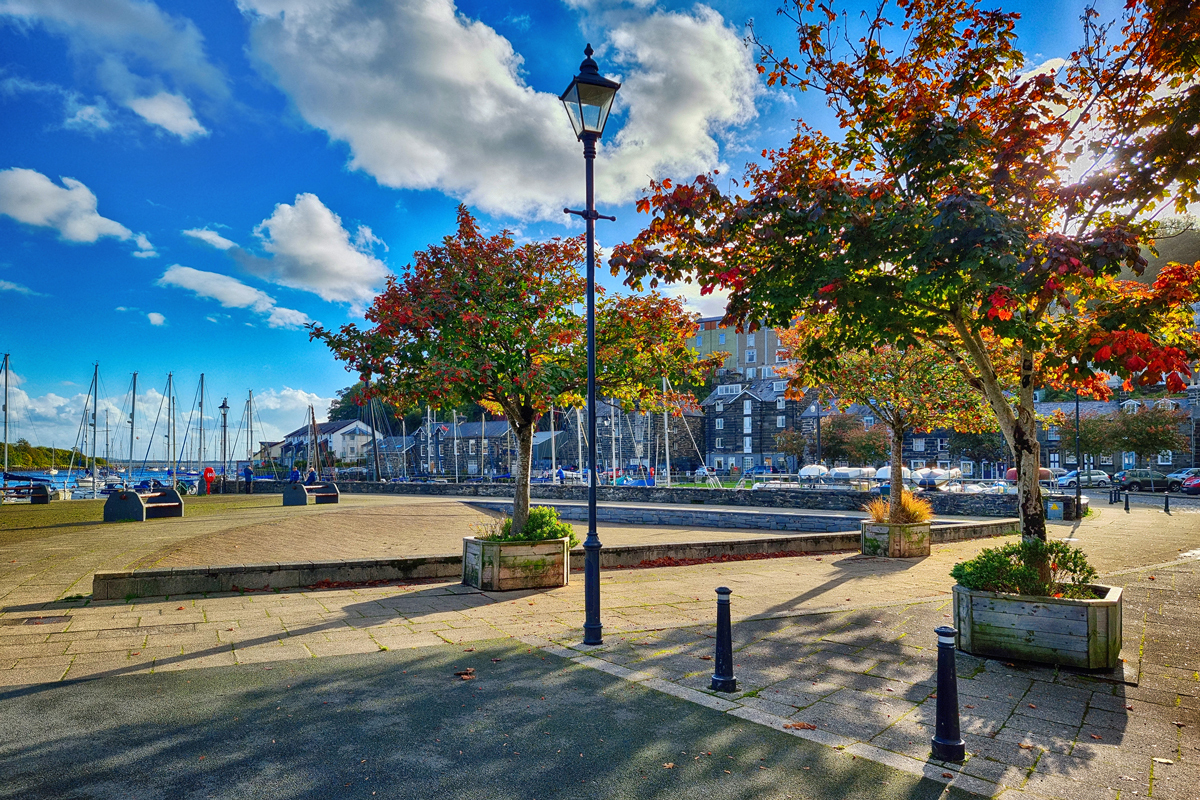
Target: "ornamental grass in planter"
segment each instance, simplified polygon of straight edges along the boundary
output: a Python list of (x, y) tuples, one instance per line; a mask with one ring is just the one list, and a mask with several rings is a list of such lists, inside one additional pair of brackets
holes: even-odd
[(579, 543), (572, 527), (558, 518), (557, 511), (550, 507), (532, 507), (529, 512), (526, 524), (519, 532), (513, 533), (511, 518), (475, 527), (477, 535), (463, 539), (463, 584), (490, 591), (566, 586), (569, 574), (569, 549)]
[(1122, 634), (1121, 589), (1095, 584), (1097, 574), (1082, 551), (1063, 542), (1028, 538), (996, 548), (986, 549), (972, 559), (955, 565), (950, 574), (958, 582), (954, 589), (954, 616), (960, 650), (977, 655), (1094, 669), (1112, 669), (1118, 665)]
[(928, 501), (904, 490), (897, 499), (898, 503), (896, 514), (892, 516), (889, 500), (879, 497), (862, 507), (872, 518), (861, 524), (861, 550), (864, 555), (892, 557), (917, 557), (928, 556), (930, 552), (930, 521), (933, 515), (932, 506)]

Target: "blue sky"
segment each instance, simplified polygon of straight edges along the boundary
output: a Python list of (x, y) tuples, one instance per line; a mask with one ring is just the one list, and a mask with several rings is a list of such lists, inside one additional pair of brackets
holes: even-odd
[[(505, 2), (433, 0), (213, 0), (203, 3), (136, 0), (0, 0), (0, 352), (12, 353), (11, 424), (16, 435), (43, 445), (73, 443), (93, 362), (100, 362), (103, 404), (116, 420), (132, 372), (139, 371), (139, 415), (155, 413), (168, 372), (175, 372), (181, 408), (188, 411), (200, 372), (206, 373), (210, 410), (226, 395), (237, 409), (249, 389), (259, 398), (264, 439), (299, 426), (310, 402), (320, 418), (335, 390), (354, 381), (322, 346), (307, 341), (306, 321), (333, 326), (356, 320), (389, 274), (402, 272), (412, 253), (452, 231), (456, 204), (467, 203), (493, 232), (507, 226), (528, 239), (575, 233), (578, 223), (560, 210), (583, 202), (583, 158), (556, 95), (568, 85), (590, 40), (604, 73), (624, 81), (597, 166), (598, 200), (619, 222), (600, 224), (601, 244), (630, 238), (640, 222), (632, 204), (650, 178), (688, 177), (716, 167), (734, 175), (764, 147), (784, 145), (797, 117), (822, 125), (829, 117), (819, 97), (765, 89), (742, 42), (748, 18), (785, 53), (793, 39), (771, 2)], [(1019, 41), (1032, 62), (1063, 55), (1078, 39), (1078, 0), (1003, 3), (1004, 9), (1023, 12)], [(712, 302), (695, 310), (719, 314)]]

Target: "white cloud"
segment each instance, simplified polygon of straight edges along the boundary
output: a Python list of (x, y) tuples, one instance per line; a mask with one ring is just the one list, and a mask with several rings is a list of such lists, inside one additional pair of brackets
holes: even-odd
[(167, 320), (163, 314), (156, 312), (148, 312), (147, 317), (151, 325), (156, 326), (164, 326)]
[(328, 301), (347, 302), (359, 307), (369, 302), (388, 275), (387, 267), (370, 253), (369, 247), (378, 240), (368, 228), (360, 227), (352, 240), (339, 217), (322, 204), (315, 194), (298, 194), (293, 205), (277, 204), (272, 215), (257, 226), (255, 232), (272, 258), (260, 258), (239, 250), (233, 252), (245, 269), (265, 279), (284, 286), (312, 292)]
[(32, 296), (42, 296), (41, 293), (35, 291), (23, 285), (5, 280), (0, 280), (0, 291), (7, 291)]
[(277, 306), (274, 298), (264, 292), (247, 285), (230, 276), (199, 270), (177, 264), (170, 266), (157, 281), (158, 286), (182, 288), (192, 292), (199, 297), (216, 300), (225, 308), (246, 308), (264, 316), (269, 327), (300, 328), (312, 321), (304, 312)]
[(30, 169), (13, 168), (0, 171), (0, 213), (30, 225), (54, 228), (65, 241), (92, 243), (103, 237), (113, 237), (123, 241), (133, 240), (140, 251), (134, 255), (149, 256), (156, 255), (148, 239), (142, 234), (135, 234), (119, 222), (102, 216), (97, 212), (98, 202), (96, 196), (81, 182), (72, 178), (61, 177), (62, 186), (57, 186), (45, 175)]
[[(441, 190), (490, 212), (562, 219), (562, 205), (580, 200), (581, 153), (556, 94), (533, 89), (522, 78), (522, 57), (491, 27), (461, 15), (451, 0), (427, 0), (390, 4), (358, 0), (238, 0), (251, 19), (251, 51), (308, 122), (349, 145), (352, 165), (391, 187)], [(627, 202), (656, 175), (697, 173), (719, 166), (717, 135), (752, 116), (759, 85), (750, 54), (735, 31), (713, 10), (700, 4), (690, 12), (627, 10), (612, 28), (612, 57), (601, 67), (626, 69), (617, 104), (628, 111), (627, 129), (600, 151), (597, 196), (608, 202)]]
[(149, 97), (130, 98), (125, 104), (147, 121), (179, 136), (185, 141), (197, 136), (207, 135), (208, 131), (197, 120), (187, 99), (181, 96), (163, 91)]
[(222, 236), (216, 232), (206, 228), (202, 229), (191, 229), (182, 231), (183, 234), (200, 240), (215, 248), (222, 250), (227, 250), (237, 246), (236, 243)]
[(16, 77), (9, 77), (0, 82), (0, 92), (10, 95), (29, 93), (57, 98), (62, 101), (64, 114), (63, 127), (87, 132), (110, 129), (112, 124), (108, 117), (109, 109), (103, 97), (97, 97), (95, 103), (89, 104), (83, 101), (80, 94), (53, 83), (43, 83)]
[(186, 141), (207, 132), (195, 118), (185, 92), (219, 103), (230, 95), (224, 75), (206, 59), (203, 36), (191, 20), (166, 14), (156, 4), (142, 0), (0, 0), (0, 17), (8, 17), (27, 24), (38, 24), (68, 39), (73, 57), (93, 72), (99, 84), (114, 101), (132, 109), (137, 115)]
[(696, 283), (661, 284), (658, 289), (665, 294), (683, 299), (687, 310), (699, 314), (704, 318), (717, 317), (723, 317), (728, 303), (728, 291), (718, 290), (706, 295), (700, 294), (701, 287)]

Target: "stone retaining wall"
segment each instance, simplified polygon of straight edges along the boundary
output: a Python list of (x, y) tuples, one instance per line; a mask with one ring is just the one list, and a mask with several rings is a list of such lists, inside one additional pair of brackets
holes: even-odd
[[(93, 581), (93, 600), (115, 600), (136, 597), (311, 588), (350, 583), (389, 582), (432, 578), (460, 579), (462, 566), (461, 554), (439, 556), (318, 562), (293, 562), (202, 567), (187, 567), (96, 572)], [(746, 539), (729, 541), (616, 546), (601, 549), (601, 568), (606, 569), (668, 565), (663, 563), (726, 557), (738, 558), (780, 556), (858, 550), (858, 533), (833, 533)], [(578, 547), (569, 552), (572, 570), (582, 570), (585, 551)]]
[[(835, 511), (856, 511), (879, 494), (847, 490), (774, 489), (770, 490), (601, 486), (596, 489), (599, 501), (691, 505), (724, 505), (775, 508), (812, 509)], [(415, 496), (444, 496), (504, 498), (513, 496), (513, 485), (480, 483), (448, 484), (353, 482), (337, 482), (341, 493), (399, 494)], [(1017, 495), (1009, 495), (926, 492), (920, 496), (930, 501), (936, 515), (950, 516), (1012, 517), (1018, 514)], [(541, 500), (587, 501), (587, 486), (574, 485), (533, 484), (531, 498)], [(255, 492), (282, 493), (283, 481), (255, 481)]]

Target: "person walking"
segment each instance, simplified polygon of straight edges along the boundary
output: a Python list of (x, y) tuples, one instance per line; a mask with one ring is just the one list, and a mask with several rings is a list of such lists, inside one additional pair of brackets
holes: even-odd
[(248, 464), (244, 468), (243, 473), (245, 480), (246, 486), (245, 490), (246, 494), (251, 494), (252, 490), (254, 475), (252, 467)]

